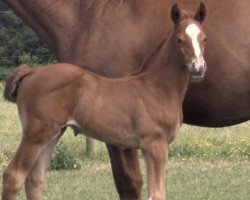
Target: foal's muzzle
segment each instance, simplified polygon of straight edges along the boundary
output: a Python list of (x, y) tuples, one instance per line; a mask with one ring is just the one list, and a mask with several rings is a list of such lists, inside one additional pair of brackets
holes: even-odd
[(200, 63), (197, 63), (193, 62), (190, 70), (190, 74), (192, 78), (193, 79), (197, 80), (201, 80), (204, 76), (206, 71), (207, 66), (205, 61), (204, 61)]

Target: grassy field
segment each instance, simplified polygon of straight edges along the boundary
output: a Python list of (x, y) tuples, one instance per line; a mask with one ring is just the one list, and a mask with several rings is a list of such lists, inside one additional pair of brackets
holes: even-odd
[[(166, 187), (168, 199), (173, 200), (249, 200), (250, 198), (250, 122), (248, 122), (237, 126), (220, 129), (210, 129), (195, 127), (184, 125), (181, 130), (180, 134), (170, 148), (170, 159), (167, 166)], [(47, 177), (47, 182), (44, 194), (44, 200), (78, 200), (82, 199), (91, 200), (113, 200), (118, 199), (112, 177), (109, 161), (104, 144), (98, 144), (99, 148), (97, 155), (93, 156), (86, 156), (85, 151), (85, 138), (81, 136), (74, 137), (72, 132), (69, 129), (65, 134), (57, 148), (54, 155), (54, 160), (63, 155), (66, 161), (74, 162), (74, 170), (49, 170)], [(1, 89), (0, 87), (0, 169), (1, 173), (12, 157), (19, 143), (21, 135), (20, 130), (20, 125), (15, 105), (3, 101)], [(141, 168), (145, 181), (145, 167), (141, 158)], [(146, 199), (146, 186), (144, 180), (143, 191), (143, 199)], [(26, 199), (23, 190), (18, 199)], [(0, 181), (2, 183), (2, 175)]]

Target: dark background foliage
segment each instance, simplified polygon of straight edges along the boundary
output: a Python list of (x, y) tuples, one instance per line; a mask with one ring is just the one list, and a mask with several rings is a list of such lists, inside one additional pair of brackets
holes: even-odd
[(12, 68), (24, 63), (31, 65), (31, 66), (42, 65), (56, 61), (53, 55), (47, 48), (39, 39), (32, 30), (23, 23), (20, 18), (16, 16), (14, 12), (8, 8), (4, 3), (0, 3), (0, 77), (9, 72)]

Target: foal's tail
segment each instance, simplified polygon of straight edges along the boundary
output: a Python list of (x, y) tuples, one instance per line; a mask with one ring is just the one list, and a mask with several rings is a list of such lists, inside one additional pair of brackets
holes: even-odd
[(14, 102), (16, 102), (17, 98), (18, 90), (20, 84), (24, 77), (31, 73), (34, 69), (31, 68), (27, 65), (22, 65), (18, 67), (6, 78), (5, 82), (4, 91), (4, 98), (9, 101)]

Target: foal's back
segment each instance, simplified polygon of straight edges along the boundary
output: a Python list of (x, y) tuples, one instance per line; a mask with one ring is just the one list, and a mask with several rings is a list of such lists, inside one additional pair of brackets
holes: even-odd
[[(32, 92), (32, 88), (33, 88), (44, 90), (48, 89), (49, 90), (60, 89), (66, 84), (67, 84), (71, 85), (72, 83), (77, 81), (77, 79), (83, 75), (85, 70), (78, 67), (74, 65), (61, 63), (59, 64), (53, 64), (43, 67), (33, 68), (27, 79), (26, 78), (23, 80), (21, 85), (25, 85), (24, 87), (26, 88), (31, 87), (29, 92)], [(21, 86), (20, 89), (22, 88)]]

